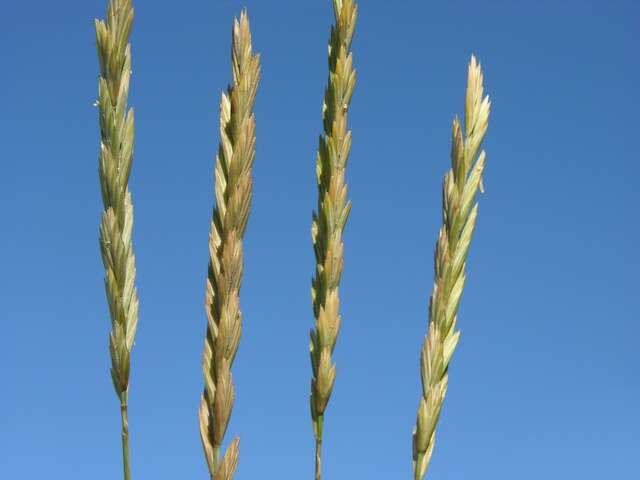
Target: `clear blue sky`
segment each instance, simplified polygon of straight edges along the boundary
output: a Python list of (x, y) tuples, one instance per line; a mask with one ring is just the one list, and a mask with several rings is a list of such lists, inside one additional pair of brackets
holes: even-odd
[[(432, 252), (440, 220), (440, 181), (449, 163), (451, 120), (463, 107), (466, 65), (472, 52), (482, 61), (493, 108), (486, 144), (488, 162), (476, 236), (470, 254), (468, 282), (459, 317), (462, 337), (450, 370), (450, 383), (429, 479), (640, 479), (640, 414), (638, 282), (638, 140), (640, 7), (634, 1), (362, 1), (353, 54), (359, 77), (351, 114), (354, 141), (348, 176), (353, 209), (345, 235), (346, 261), (343, 282), (343, 327), (336, 351), (338, 379), (326, 419), (325, 470), (326, 480), (411, 478), (410, 438), (419, 396), (418, 352), (426, 328), (428, 295), (432, 284)], [(200, 365), (205, 324), (203, 302), (219, 93), (229, 80), (230, 20), (246, 4), (252, 22), (255, 48), (263, 54), (263, 78), (256, 107), (258, 130), (254, 205), (246, 238), (246, 273), (242, 294), (245, 328), (234, 371), (238, 397), (229, 432), (243, 437), (238, 480), (257, 478), (301, 479), (312, 477), (312, 437), (308, 408), (309, 375), (308, 330), (313, 323), (309, 293), (313, 262), (309, 229), (315, 200), (314, 165), (326, 68), (326, 43), (332, 17), (330, 1), (137, 1), (133, 37), (133, 79), (130, 102), (136, 109), (136, 153), (131, 180), (136, 219), (134, 236), (141, 307), (130, 392), (131, 441), (134, 479), (206, 479), (196, 414), (202, 382)], [(103, 15), (106, 0), (5, 2), (0, 17), (0, 150), (3, 164), (0, 176), (0, 345), (0, 472), (13, 480), (44, 478), (109, 480), (121, 478), (118, 406), (108, 373), (107, 335), (109, 324), (96, 236), (101, 208), (97, 172), (97, 66), (92, 18)]]

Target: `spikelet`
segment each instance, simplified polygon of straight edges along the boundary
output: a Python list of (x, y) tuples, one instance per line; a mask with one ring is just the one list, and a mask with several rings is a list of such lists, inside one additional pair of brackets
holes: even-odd
[(483, 93), (483, 76), (480, 66), (473, 55), (469, 64), (465, 108), (465, 125), (464, 139), (459, 119), (455, 118), (453, 124), (452, 147), (451, 155), (452, 167), (445, 176), (443, 187), (443, 223), (435, 248), (435, 281), (430, 299), (428, 331), (421, 352), (422, 397), (419, 404), (416, 426), (413, 435), (413, 458), (414, 480), (422, 480), (426, 473), (432, 454), (435, 442), (435, 432), (448, 386), (448, 366), (459, 339), (459, 333), (456, 329), (457, 312), (465, 281), (465, 262), (476, 221), (478, 208), (475, 198), (479, 189), (485, 164), (485, 151), (478, 152), (487, 130), (490, 107), (489, 99)]
[(234, 391), (231, 369), (237, 350), (241, 333), (241, 315), (239, 297), (243, 268), (243, 251), (242, 240), (246, 228), (252, 196), (252, 169), (255, 153), (255, 118), (252, 111), (260, 75), (259, 55), (253, 54), (249, 21), (244, 10), (239, 19), (234, 19), (232, 34), (232, 63), (233, 83), (222, 96), (220, 108), (220, 144), (215, 165), (215, 194), (216, 202), (211, 223), (209, 242), (210, 257), (205, 299), (205, 306), (208, 319), (203, 359), (204, 386), (199, 413), (201, 439), (210, 474), (211, 480), (231, 480), (237, 467), (239, 439), (235, 438), (220, 459), (220, 451), (234, 404)]
[(315, 479), (321, 479), (321, 450), (324, 415), (335, 382), (336, 368), (331, 357), (335, 346), (340, 325), (339, 304), (339, 287), (343, 264), (343, 248), (342, 234), (351, 206), (347, 198), (347, 189), (345, 181), (345, 170), (351, 147), (351, 134), (347, 125), (347, 114), (355, 84), (355, 73), (350, 49), (357, 17), (357, 6), (353, 0), (333, 0), (335, 23), (331, 30), (328, 55), (329, 77), (323, 104), (323, 135), (320, 136), (316, 167), (318, 190), (318, 210), (313, 214), (312, 237), (316, 263), (315, 275), (312, 281), (312, 298), (315, 321), (315, 329), (311, 331), (310, 352), (313, 377), (311, 383), (310, 406), (316, 445)]
[(133, 10), (131, 0), (109, 0), (106, 21), (95, 20), (97, 48), (100, 69), (98, 106), (101, 137), (99, 157), (99, 176), (104, 209), (99, 230), (99, 239), (101, 254), (105, 270), (105, 285), (111, 320), (109, 343), (111, 358), (111, 375), (114, 387), (121, 404), (124, 471), (125, 480), (130, 477), (128, 438), (128, 418), (127, 411), (131, 352), (134, 342), (138, 318), (138, 300), (135, 285), (135, 259), (132, 246), (133, 207), (128, 185), (133, 155), (134, 131), (134, 111), (127, 108), (127, 102), (131, 72), (131, 49), (128, 41), (133, 19)]

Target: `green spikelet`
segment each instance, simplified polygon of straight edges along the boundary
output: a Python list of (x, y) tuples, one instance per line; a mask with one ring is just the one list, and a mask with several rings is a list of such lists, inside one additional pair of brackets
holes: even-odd
[(452, 167), (445, 176), (443, 187), (443, 223), (436, 246), (435, 257), (435, 281), (430, 299), (428, 333), (423, 344), (421, 355), (421, 374), (423, 394), (419, 405), (416, 425), (413, 436), (413, 458), (414, 480), (422, 480), (426, 473), (434, 448), (436, 427), (448, 385), (448, 366), (459, 339), (459, 333), (456, 329), (457, 311), (465, 281), (465, 263), (477, 216), (476, 194), (481, 187), (481, 179), (485, 163), (485, 151), (478, 153), (488, 126), (490, 103), (488, 97), (483, 97), (483, 76), (480, 66), (473, 55), (469, 65), (465, 109), (465, 139), (458, 118), (454, 119), (451, 157)]
[(241, 315), (239, 297), (243, 268), (243, 250), (242, 241), (247, 223), (252, 195), (252, 169), (255, 153), (255, 118), (252, 110), (258, 86), (260, 71), (259, 55), (253, 54), (250, 28), (247, 14), (243, 10), (239, 20), (235, 19), (232, 34), (232, 59), (233, 83), (222, 96), (220, 111), (220, 135), (221, 139), (215, 166), (215, 191), (216, 203), (211, 224), (209, 243), (210, 258), (208, 272), (205, 306), (208, 320), (203, 360), (205, 387), (202, 395), (199, 414), (201, 439), (210, 474), (211, 480), (232, 480), (238, 461), (238, 438), (234, 439), (220, 460), (220, 452), (234, 403), (234, 392), (231, 369), (237, 350), (241, 333)]

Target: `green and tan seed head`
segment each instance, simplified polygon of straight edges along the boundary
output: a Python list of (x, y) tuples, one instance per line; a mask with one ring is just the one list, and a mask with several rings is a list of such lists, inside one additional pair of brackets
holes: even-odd
[(232, 65), (233, 83), (222, 96), (220, 107), (220, 143), (215, 166), (215, 204), (209, 238), (209, 260), (205, 305), (208, 320), (203, 360), (204, 387), (199, 414), (201, 438), (206, 459), (212, 480), (232, 480), (238, 461), (238, 438), (234, 439), (220, 459), (221, 449), (234, 403), (234, 391), (231, 369), (239, 345), (242, 319), (239, 298), (243, 269), (243, 240), (252, 199), (252, 169), (255, 153), (255, 119), (253, 110), (260, 74), (259, 56), (253, 53), (248, 15), (243, 11), (239, 19), (234, 20), (232, 35)]
[(99, 233), (101, 254), (106, 273), (105, 284), (111, 319), (110, 348), (112, 365), (111, 372), (116, 393), (125, 403), (128, 390), (130, 369), (130, 355), (133, 347), (138, 318), (138, 300), (135, 285), (136, 270), (132, 244), (133, 209), (128, 184), (133, 155), (134, 129), (134, 119), (133, 110), (127, 107), (127, 102), (131, 72), (131, 50), (128, 41), (133, 19), (133, 9), (130, 0), (112, 0), (108, 6), (106, 22), (97, 20), (95, 24), (100, 72), (98, 105), (101, 137), (99, 160), (99, 175), (104, 208)]
[[(330, 398), (335, 380), (336, 370), (332, 357), (340, 325), (339, 304), (339, 288), (343, 265), (343, 245), (342, 234), (352, 205), (347, 199), (347, 187), (345, 181), (345, 170), (351, 147), (351, 133), (348, 129), (347, 115), (355, 84), (355, 73), (351, 51), (351, 45), (357, 17), (357, 6), (353, 0), (333, 0), (335, 23), (331, 30), (328, 55), (329, 77), (323, 104), (323, 133), (320, 137), (316, 163), (318, 191), (318, 210), (313, 214), (312, 237), (316, 262), (316, 269), (312, 284), (312, 297), (315, 327), (311, 332), (310, 352), (312, 369), (311, 393), (310, 397), (312, 421), (317, 445), (321, 443), (324, 413)], [(316, 478), (319, 478), (320, 459), (318, 450), (316, 461)]]
[(131, 195), (128, 189), (128, 181), (132, 165), (134, 137), (134, 111), (128, 108), (127, 103), (131, 73), (131, 49), (128, 41), (132, 26), (134, 12), (130, 0), (110, 0), (107, 9), (107, 21), (95, 20), (97, 50), (100, 72), (97, 103), (100, 129), (99, 174), (101, 191), (104, 208), (99, 229), (100, 250), (105, 270), (105, 288), (110, 312), (111, 326), (109, 345), (111, 361), (111, 377), (117, 395), (120, 401), (124, 479), (130, 480), (128, 436), (128, 400), (131, 353), (134, 343), (138, 319), (138, 300), (135, 285), (136, 270), (132, 244), (133, 210)]
[(413, 464), (415, 480), (422, 480), (426, 473), (432, 454), (435, 442), (435, 432), (448, 386), (448, 366), (459, 339), (459, 332), (456, 328), (458, 308), (465, 281), (465, 264), (476, 221), (478, 207), (475, 199), (481, 183), (485, 162), (485, 151), (478, 152), (487, 130), (490, 107), (489, 97), (484, 96), (482, 70), (473, 55), (469, 64), (465, 108), (465, 130), (464, 135), (458, 118), (454, 119), (453, 126), (451, 160), (452, 166), (445, 176), (443, 187), (443, 222), (436, 245), (435, 258), (435, 281), (430, 299), (428, 332), (421, 351), (422, 398), (419, 405), (416, 425), (413, 436)]

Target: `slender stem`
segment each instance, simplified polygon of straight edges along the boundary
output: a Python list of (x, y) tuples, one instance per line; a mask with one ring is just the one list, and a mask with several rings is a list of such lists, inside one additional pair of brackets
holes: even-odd
[(129, 451), (128, 419), (128, 406), (125, 400), (121, 405), (122, 430), (121, 434), (122, 438), (123, 464), (124, 472), (124, 480), (130, 480), (131, 478), (130, 468)]
[(321, 456), (322, 440), (321, 436), (317, 438), (316, 437), (315, 449), (316, 447), (315, 462), (315, 480), (321, 480)]
[(315, 480), (321, 480), (321, 466), (322, 448), (323, 430), (324, 416), (319, 414), (315, 422)]

